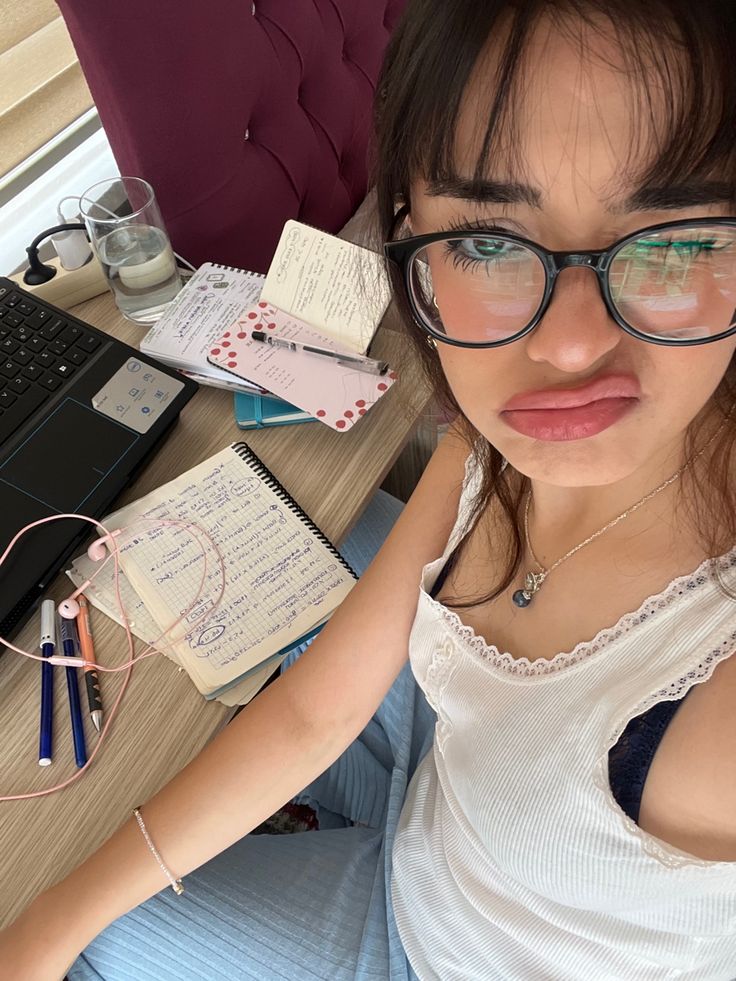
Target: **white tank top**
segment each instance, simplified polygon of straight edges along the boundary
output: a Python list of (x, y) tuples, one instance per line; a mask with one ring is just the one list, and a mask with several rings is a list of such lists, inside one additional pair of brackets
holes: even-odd
[[(421, 981), (666, 981), (732, 981), (736, 976), (736, 864), (696, 858), (642, 831), (621, 809), (608, 786), (607, 757), (629, 720), (660, 700), (680, 698), (693, 684), (704, 681), (736, 645), (736, 606), (719, 591), (709, 562), (682, 578), (588, 642), (548, 660), (515, 659), (487, 644), (427, 593), (463, 532), (479, 474), (469, 460), (457, 521), (443, 556), (424, 567), (418, 607), (410, 639), (410, 660), (416, 679), (438, 716), (433, 745), (409, 784), (393, 850), (392, 896), (399, 933), (410, 962)], [(736, 549), (718, 562), (723, 571), (736, 567)]]

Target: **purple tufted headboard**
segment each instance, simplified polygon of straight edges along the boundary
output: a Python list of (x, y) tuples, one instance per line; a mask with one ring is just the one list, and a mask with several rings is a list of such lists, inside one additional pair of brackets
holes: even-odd
[(372, 97), (384, 47), (407, 0), (218, 0), (127, 0), (115, 4), (91, 0), (58, 0), (121, 173), (145, 177), (154, 185), (175, 249), (196, 265), (207, 259), (265, 272), (285, 221), (292, 217), (332, 232), (339, 230), (359, 205), (367, 189)]

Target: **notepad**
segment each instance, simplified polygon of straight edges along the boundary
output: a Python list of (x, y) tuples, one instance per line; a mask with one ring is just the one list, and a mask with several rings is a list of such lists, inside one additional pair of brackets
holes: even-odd
[(259, 298), (293, 319), (303, 321), (321, 335), (333, 340), (338, 349), (360, 354), (365, 354), (390, 301), (391, 293), (383, 256), (373, 251), (294, 220), (288, 220), (285, 224)]
[(360, 421), (377, 401), (391, 388), (398, 376), (392, 370), (383, 376), (360, 371), (333, 359), (273, 347), (253, 340), (251, 331), (258, 330), (267, 333), (272, 330), (281, 337), (342, 351), (331, 338), (319, 334), (306, 323), (297, 320), (260, 300), (257, 305), (237, 320), (235, 324), (216, 341), (209, 354), (210, 363), (232, 373), (235, 377), (250, 378), (279, 397), (288, 401), (338, 432), (346, 432)]
[(264, 391), (257, 385), (251, 385), (246, 379), (238, 379), (208, 363), (207, 358), (212, 341), (224, 331), (242, 311), (258, 300), (265, 280), (261, 274), (219, 264), (207, 262), (198, 269), (167, 308), (163, 315), (141, 340), (140, 350), (188, 374), (203, 385), (248, 391)]
[[(349, 592), (357, 579), (348, 564), (246, 443), (237, 443), (102, 521), (108, 530), (132, 526), (120, 536), (120, 565), (131, 588), (140, 599), (160, 634), (186, 613), (185, 621), (171, 630), (169, 655), (187, 672), (206, 699), (221, 698), (267, 668), (274, 669), (292, 649), (315, 635)], [(142, 519), (193, 521), (212, 537), (224, 560), (224, 581), (213, 546), (197, 543), (192, 531), (182, 527), (161, 527)], [(191, 608), (200, 589), (202, 594), (195, 607)]]
[[(77, 588), (83, 588), (88, 601), (103, 614), (122, 626), (123, 620), (118, 606), (114, 574), (114, 565), (111, 559), (102, 569), (84, 553), (75, 559), (67, 574)], [(118, 586), (131, 633), (147, 645), (155, 648), (175, 663), (179, 669), (183, 669), (174, 651), (164, 642), (159, 641), (161, 632), (140, 598), (132, 587), (121, 568), (118, 575)], [(247, 704), (259, 691), (280, 663), (281, 658), (268, 660), (257, 670), (249, 674), (239, 682), (216, 696), (218, 701), (230, 707)], [(94, 575), (94, 581), (88, 585), (89, 581)]]

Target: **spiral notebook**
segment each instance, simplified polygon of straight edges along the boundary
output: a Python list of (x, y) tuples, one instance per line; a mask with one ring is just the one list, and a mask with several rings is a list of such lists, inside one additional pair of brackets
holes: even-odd
[[(186, 619), (168, 634), (176, 640), (168, 654), (189, 673), (196, 687), (208, 699), (218, 698), (264, 668), (268, 661), (273, 670), (290, 650), (317, 634), (357, 580), (346, 561), (246, 443), (237, 443), (102, 521), (108, 530), (133, 525), (119, 537), (120, 564), (128, 582), (161, 632), (168, 630), (189, 609)], [(184, 527), (162, 527), (154, 522), (167, 519), (194, 522), (209, 534), (220, 551), (224, 565), (224, 582), (216, 551)]]
[(164, 314), (142, 339), (139, 346), (141, 351), (187, 373), (200, 383), (211, 386), (249, 391), (264, 392), (262, 387), (250, 384), (247, 379), (237, 379), (231, 374), (210, 364), (206, 359), (213, 341), (229, 328), (241, 313), (259, 299), (265, 279), (264, 275), (214, 263), (208, 262), (200, 266), (169, 306)]

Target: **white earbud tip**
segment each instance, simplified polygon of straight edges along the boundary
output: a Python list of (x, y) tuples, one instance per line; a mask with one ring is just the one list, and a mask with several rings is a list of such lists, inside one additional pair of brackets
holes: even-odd
[(79, 615), (80, 609), (79, 605), (75, 599), (68, 599), (61, 602), (58, 607), (59, 616), (67, 620), (76, 618)]

